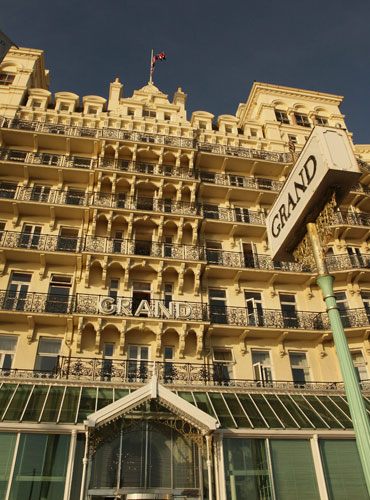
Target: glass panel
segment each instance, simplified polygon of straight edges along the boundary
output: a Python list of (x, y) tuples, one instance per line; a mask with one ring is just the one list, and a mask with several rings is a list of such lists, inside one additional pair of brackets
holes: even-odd
[(12, 464), (15, 444), (17, 435), (12, 433), (0, 433), (0, 498), (4, 499), (6, 495), (7, 486), (10, 472)]
[(75, 451), (73, 472), (71, 488), (70, 496), (70, 500), (80, 500), (81, 489), (82, 467), (82, 461), (84, 456), (85, 446), (85, 438), (84, 434), (79, 433), (77, 436), (76, 447)]
[(25, 421), (37, 422), (39, 418), (44, 402), (47, 393), (48, 387), (46, 386), (35, 386), (28, 404), (24, 415), (22, 420)]
[(98, 397), (97, 410), (98, 410), (112, 403), (113, 401), (113, 390), (108, 388), (99, 388), (98, 393)]
[(287, 411), (280, 401), (279, 401), (275, 395), (267, 394), (265, 396), (269, 403), (280, 419), (284, 425), (286, 427), (291, 428), (295, 428), (299, 427), (297, 425)]
[(332, 399), (348, 417), (350, 420), (351, 418), (348, 405), (346, 401), (339, 396), (330, 396), (330, 399)]
[(186, 401), (194, 405), (195, 405), (191, 392), (187, 392), (179, 391), (178, 394), (178, 396), (182, 398)]
[(0, 350), (5, 351), (14, 351), (16, 346), (18, 337), (14, 336), (2, 335), (0, 335)]
[(271, 481), (265, 444), (265, 440), (261, 439), (234, 439), (224, 438), (223, 442), (227, 497), (228, 499), (237, 500), (244, 500), (248, 499), (259, 500), (270, 500), (273, 498), (272, 494)]
[(194, 392), (193, 395), (196, 402), (197, 407), (206, 413), (210, 415), (215, 418), (217, 418), (209, 401), (206, 393)]
[(340, 425), (333, 417), (329, 412), (325, 406), (314, 396), (310, 395), (306, 395), (305, 397), (314, 408), (326, 422), (332, 428), (342, 428)]
[(254, 427), (261, 428), (266, 428), (267, 426), (252, 401), (249, 395), (245, 394), (238, 394), (238, 397), (243, 407), (252, 423)]
[(117, 401), (117, 400), (122, 398), (129, 394), (129, 390), (127, 389), (115, 389), (114, 394), (114, 400)]
[(297, 403), (299, 407), (305, 414), (316, 428), (327, 428), (327, 427), (323, 421), (319, 416), (311, 407), (307, 402), (303, 396), (299, 395), (291, 395), (291, 398)]
[(67, 435), (21, 434), (10, 495), (8, 500), (51, 500), (62, 499), (64, 494), (65, 480), (68, 458), (70, 437)]
[(249, 422), (244, 413), (235, 395), (231, 394), (225, 393), (224, 398), (236, 422), (239, 427), (243, 427), (250, 428), (251, 426), (250, 422)]
[(317, 396), (318, 398), (331, 412), (346, 428), (353, 428), (353, 425), (351, 420), (344, 415), (328, 396)]
[(65, 387), (61, 386), (57, 386), (55, 387), (51, 387), (49, 393), (44, 410), (41, 417), (41, 422), (56, 422), (58, 417), (60, 407)]
[(4, 417), (4, 421), (15, 421), (20, 419), (29, 395), (32, 389), (32, 385), (20, 385), (17, 390), (15, 395)]
[(235, 428), (235, 425), (225, 404), (220, 393), (211, 393), (210, 391), (209, 396), (217, 414), (219, 420), (222, 427), (226, 427)]
[(76, 413), (78, 405), (80, 393), (81, 388), (75, 387), (67, 387), (63, 402), (62, 408), (60, 413), (59, 422), (62, 423), (74, 423), (76, 419)]
[(268, 405), (262, 394), (252, 394), (251, 396), (257, 405), (263, 416), (271, 428), (281, 428), (283, 427), (271, 409)]
[(296, 499), (305, 500), (311, 500), (320, 499), (310, 444), (309, 440), (270, 439), (270, 447), (273, 475), (275, 488), (276, 500)]
[[(90, 482), (90, 488), (111, 488), (117, 486), (117, 477), (119, 457), (120, 439), (120, 432), (117, 432), (116, 434), (101, 442), (92, 458)], [(138, 453), (142, 452), (142, 457), (145, 457), (145, 451), (138, 439), (136, 444)], [(135, 466), (133, 465), (128, 449), (125, 453), (125, 457), (128, 462), (128, 468)]]
[(2, 415), (6, 408), (13, 394), (16, 387), (16, 384), (5, 384), (1, 387), (0, 392), (0, 415)]
[(319, 442), (321, 456), (327, 488), (328, 494), (330, 500), (346, 500), (350, 499), (363, 500), (368, 500), (368, 494), (356, 445), (355, 440), (346, 440), (332, 439), (328, 440), (320, 439)]
[(86, 418), (90, 414), (95, 412), (95, 408), (97, 392), (96, 388), (83, 387), (82, 392), (79, 409), (77, 422), (82, 423)]
[(197, 446), (187, 438), (176, 432), (172, 432), (173, 444), (173, 454), (172, 458), (173, 468), (173, 476), (174, 488), (186, 488), (190, 486), (199, 486), (199, 474), (198, 451)]
[(296, 420), (300, 427), (305, 428), (310, 428), (314, 427), (312, 425), (307, 418), (294, 403), (290, 398), (288, 395), (279, 395), (279, 398), (286, 407), (289, 412), (294, 418)]

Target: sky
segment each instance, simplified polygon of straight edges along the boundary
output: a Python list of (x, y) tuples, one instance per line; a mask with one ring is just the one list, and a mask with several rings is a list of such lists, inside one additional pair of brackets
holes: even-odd
[(340, 110), (345, 114), (348, 128), (353, 133), (355, 144), (370, 144), (369, 94), (370, 72), (369, 56), (370, 52), (370, 2), (366, 0), (279, 0), (185, 0), (14, 0), (6, 2), (0, 7), (0, 27), (18, 46), (43, 49), (45, 53), (46, 66), (50, 71), (50, 88), (51, 92), (70, 91), (80, 95), (98, 95), (108, 98), (109, 85), (117, 76), (123, 84), (123, 97), (129, 97), (148, 82), (151, 48), (156, 53), (166, 51), (167, 61), (157, 63), (153, 76), (154, 84), (171, 99), (179, 86), (188, 96), (187, 104), (188, 120), (194, 110), (205, 110), (217, 116), (221, 114), (235, 114), (239, 103), (247, 100), (254, 81), (283, 85), (345, 96)]

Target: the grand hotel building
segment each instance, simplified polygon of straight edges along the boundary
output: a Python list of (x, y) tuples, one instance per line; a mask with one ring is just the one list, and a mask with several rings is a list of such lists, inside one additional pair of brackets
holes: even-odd
[[(255, 82), (246, 102), (232, 115), (215, 116), (202, 110), (186, 117), (186, 94), (179, 88), (171, 100), (154, 85), (147, 85), (125, 98), (118, 78), (110, 86), (108, 100), (98, 96), (79, 96), (70, 92), (49, 93), (42, 50), (11, 49), (0, 68), (0, 498), (6, 500), (168, 499), (185, 500), (263, 500), (368, 499), (333, 341), (321, 293), (315, 283), (315, 270), (298, 264), (271, 261), (264, 220), (292, 167), (291, 143), (299, 153), (315, 124), (346, 129), (339, 96)], [(332, 275), (353, 360), (369, 412), (370, 307), (370, 145), (355, 145), (354, 150), (363, 174), (336, 214), (327, 260)]]

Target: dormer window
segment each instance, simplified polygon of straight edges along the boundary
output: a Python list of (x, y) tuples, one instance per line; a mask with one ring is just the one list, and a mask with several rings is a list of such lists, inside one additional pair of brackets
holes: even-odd
[(207, 127), (207, 123), (205, 122), (199, 122), (199, 128), (202, 129), (206, 129)]
[(94, 107), (91, 107), (91, 105), (88, 109), (88, 114), (96, 115), (98, 112), (98, 108)]
[(0, 76), (0, 85), (10, 85), (13, 83), (15, 76), (14, 74), (8, 73), (1, 73)]
[(33, 100), (32, 103), (32, 107), (35, 108), (40, 108), (42, 104), (42, 102), (38, 100)]
[(228, 133), (233, 133), (233, 131), (232, 127), (228, 126), (225, 126), (225, 132)]
[(251, 129), (251, 137), (257, 137), (257, 130), (255, 129)]
[(171, 119), (171, 114), (167, 113), (165, 113), (164, 116), (164, 120), (170, 121)]
[(133, 108), (128, 108), (127, 114), (129, 115), (127, 116), (134, 116), (135, 114), (135, 109)]
[(66, 103), (61, 103), (59, 109), (61, 111), (69, 111), (70, 107), (70, 105)]
[(156, 112), (151, 110), (148, 110), (144, 109), (143, 112), (143, 116), (146, 117), (155, 118), (156, 116)]
[(302, 114), (298, 113), (296, 113), (294, 114), (296, 123), (298, 126), (311, 127), (311, 125), (308, 119), (307, 115)]
[(288, 116), (286, 112), (281, 110), (275, 110), (275, 114), (277, 121), (279, 121), (281, 123), (288, 124), (290, 123), (289, 120)]

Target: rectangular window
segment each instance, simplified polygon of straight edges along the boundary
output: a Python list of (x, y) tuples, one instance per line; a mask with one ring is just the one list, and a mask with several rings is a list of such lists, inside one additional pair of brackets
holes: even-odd
[(303, 114), (297, 113), (294, 114), (295, 118), (296, 124), (300, 126), (307, 127), (311, 127), (311, 125), (308, 119), (308, 116)]
[(6, 73), (1, 73), (0, 76), (0, 85), (5, 85), (3, 86), (11, 85), (13, 82), (15, 78), (15, 76), (14, 74)]
[(31, 279), (31, 274), (22, 273), (16, 272), (12, 272), (12, 274), (8, 286), (4, 303), (4, 308), (8, 310), (12, 310), (21, 311), (25, 310), (26, 306), (27, 298), (27, 294), (29, 286)]
[(133, 108), (128, 108), (127, 114), (129, 115), (127, 116), (134, 116), (135, 114), (135, 109)]
[(319, 500), (320, 496), (317, 483), (310, 442), (309, 440), (301, 439), (270, 439), (270, 448), (273, 476), (276, 495), (276, 499), (286, 499)]
[(222, 243), (220, 242), (214, 241), (210, 240), (212, 241), (206, 241), (206, 254), (207, 260), (209, 264), (222, 264)]
[(145, 117), (156, 118), (156, 112), (151, 110), (144, 109), (143, 112), (143, 116)]
[(48, 203), (50, 201), (50, 197), (51, 189), (49, 186), (39, 185), (34, 185), (32, 189), (31, 195), (30, 197), (31, 201), (42, 202)]
[(204, 216), (205, 218), (214, 219), (219, 219), (219, 217), (218, 206), (216, 205), (204, 204), (203, 206)]
[(56, 368), (57, 364), (58, 356), (60, 352), (61, 343), (61, 339), (45, 338), (40, 338), (39, 342), (37, 355), (35, 365), (35, 371), (42, 371), (53, 372)]
[(112, 360), (114, 357), (115, 347), (115, 343), (107, 342), (105, 344), (104, 342), (103, 353), (102, 372), (101, 379), (104, 381), (109, 381), (111, 380), (113, 364)]
[(289, 119), (287, 113), (284, 111), (279, 110), (275, 110), (275, 112), (276, 120), (280, 122), (285, 124), (289, 124)]
[[(150, 283), (146, 282), (134, 282), (132, 289), (132, 305), (133, 311), (131, 312), (135, 315), (138, 308), (143, 300), (147, 301), (148, 305), (151, 301), (151, 287)], [(143, 311), (139, 316), (147, 317), (147, 312)]]
[(171, 120), (171, 114), (169, 113), (164, 113), (164, 120), (169, 121)]
[(55, 154), (43, 153), (41, 155), (41, 163), (44, 165), (58, 166), (60, 156)]
[(300, 352), (289, 352), (289, 356), (292, 373), (294, 383), (298, 386), (302, 385), (303, 387), (306, 382), (310, 381), (310, 372), (307, 360), (306, 353)]
[(361, 292), (361, 295), (364, 307), (369, 321), (370, 323), (370, 292)]
[(337, 304), (342, 322), (344, 328), (347, 328), (351, 326), (350, 318), (348, 314), (348, 311), (349, 307), (346, 292), (336, 292), (335, 295)]
[(214, 381), (221, 384), (221, 385), (227, 383), (234, 378), (233, 369), (234, 362), (232, 349), (213, 349), (213, 368), (214, 372), (213, 377)]
[(328, 125), (328, 121), (327, 118), (318, 116), (315, 116), (315, 121), (317, 125), (326, 126)]
[(13, 500), (29, 499), (55, 500), (64, 498), (65, 481), (68, 461), (70, 439), (70, 435), (58, 434), (21, 434), (19, 444), (10, 494), (9, 498)]
[(110, 297), (116, 300), (119, 292), (119, 288), (120, 280), (119, 278), (111, 278), (110, 280), (109, 287), (109, 291), (108, 293), (109, 297)]
[(242, 187), (244, 187), (244, 178), (243, 176), (229, 175), (229, 181), (231, 186)]
[(17, 438), (17, 433), (6, 433), (2, 432), (0, 435), (0, 498), (5, 499), (7, 490), (8, 482), (10, 474), (12, 467), (14, 451)]
[(170, 304), (173, 300), (173, 298), (174, 284), (170, 282), (166, 282), (164, 285), (164, 299), (165, 307), (169, 308), (170, 306)]
[(74, 189), (72, 189), (68, 188), (66, 195), (66, 202), (67, 204), (78, 205), (85, 205), (85, 192)]
[(0, 182), (0, 198), (3, 198), (14, 199), (15, 197), (16, 192), (17, 188), (17, 184), (13, 183), (4, 182)]
[(128, 373), (128, 377), (131, 379), (140, 379), (138, 380), (146, 379), (148, 375), (149, 346), (140, 345), (128, 345), (128, 361), (127, 365)]
[(75, 252), (77, 248), (78, 244), (78, 231), (77, 229), (62, 227), (59, 234), (58, 238), (58, 242), (57, 249), (63, 251)]
[(36, 100), (32, 100), (32, 107), (36, 108), (40, 108), (42, 103), (41, 101)]
[(227, 324), (227, 318), (226, 295), (226, 291), (221, 289), (209, 289), (209, 298), (210, 318), (212, 323)]
[(24, 248), (33, 249), (37, 249), (39, 245), (40, 241), (40, 236), (42, 228), (41, 226), (37, 226), (30, 224), (24, 224), (22, 230), (19, 241), (19, 247)]
[(92, 107), (89, 106), (88, 110), (88, 114), (96, 115), (98, 112), (98, 108)]
[(235, 215), (236, 221), (240, 222), (249, 223), (250, 221), (250, 214), (249, 209), (245, 208), (236, 207), (234, 208), (235, 212)]
[(354, 366), (358, 380), (359, 382), (363, 381), (367, 381), (369, 379), (368, 372), (366, 364), (367, 364), (361, 351), (351, 351), (351, 355)]
[(69, 111), (70, 107), (70, 105), (66, 103), (61, 103), (59, 109), (61, 111)]
[(175, 371), (173, 363), (174, 357), (174, 347), (172, 346), (165, 346), (164, 349), (164, 381), (167, 383), (171, 383), (173, 380), (175, 375)]
[(18, 338), (17, 336), (9, 335), (0, 335), (0, 373), (1, 373), (12, 368), (12, 366)]
[(227, 499), (244, 500), (248, 499), (263, 500), (271, 500), (274, 498), (272, 490), (271, 477), (268, 456), (266, 446), (266, 442), (264, 439), (228, 438), (224, 438), (223, 443), (226, 485)]
[(296, 144), (297, 144), (297, 137), (293, 135), (288, 135), (288, 139), (289, 143)]
[(298, 319), (296, 309), (295, 294), (279, 294), (281, 307), (282, 316), (284, 327), (289, 328), (298, 328)]
[(113, 246), (113, 252), (116, 253), (124, 253), (124, 245), (123, 247), (124, 240), (123, 242), (124, 232), (122, 231), (115, 231), (114, 235)]
[(366, 500), (369, 498), (357, 448), (355, 440), (343, 439), (320, 439), (319, 444), (321, 457), (328, 494), (330, 500), (342, 500), (351, 499)]
[(52, 275), (49, 285), (49, 287), (46, 305), (46, 312), (57, 313), (67, 313), (69, 309), (69, 295), (72, 284), (72, 278), (68, 276)]
[(269, 351), (252, 350), (252, 358), (254, 377), (255, 381), (261, 381), (262, 383), (269, 382), (273, 381), (271, 363)]
[(263, 326), (264, 322), (263, 314), (262, 301), (262, 297), (260, 292), (249, 292), (245, 291), (244, 293), (247, 313), (248, 325), (253, 326)]

